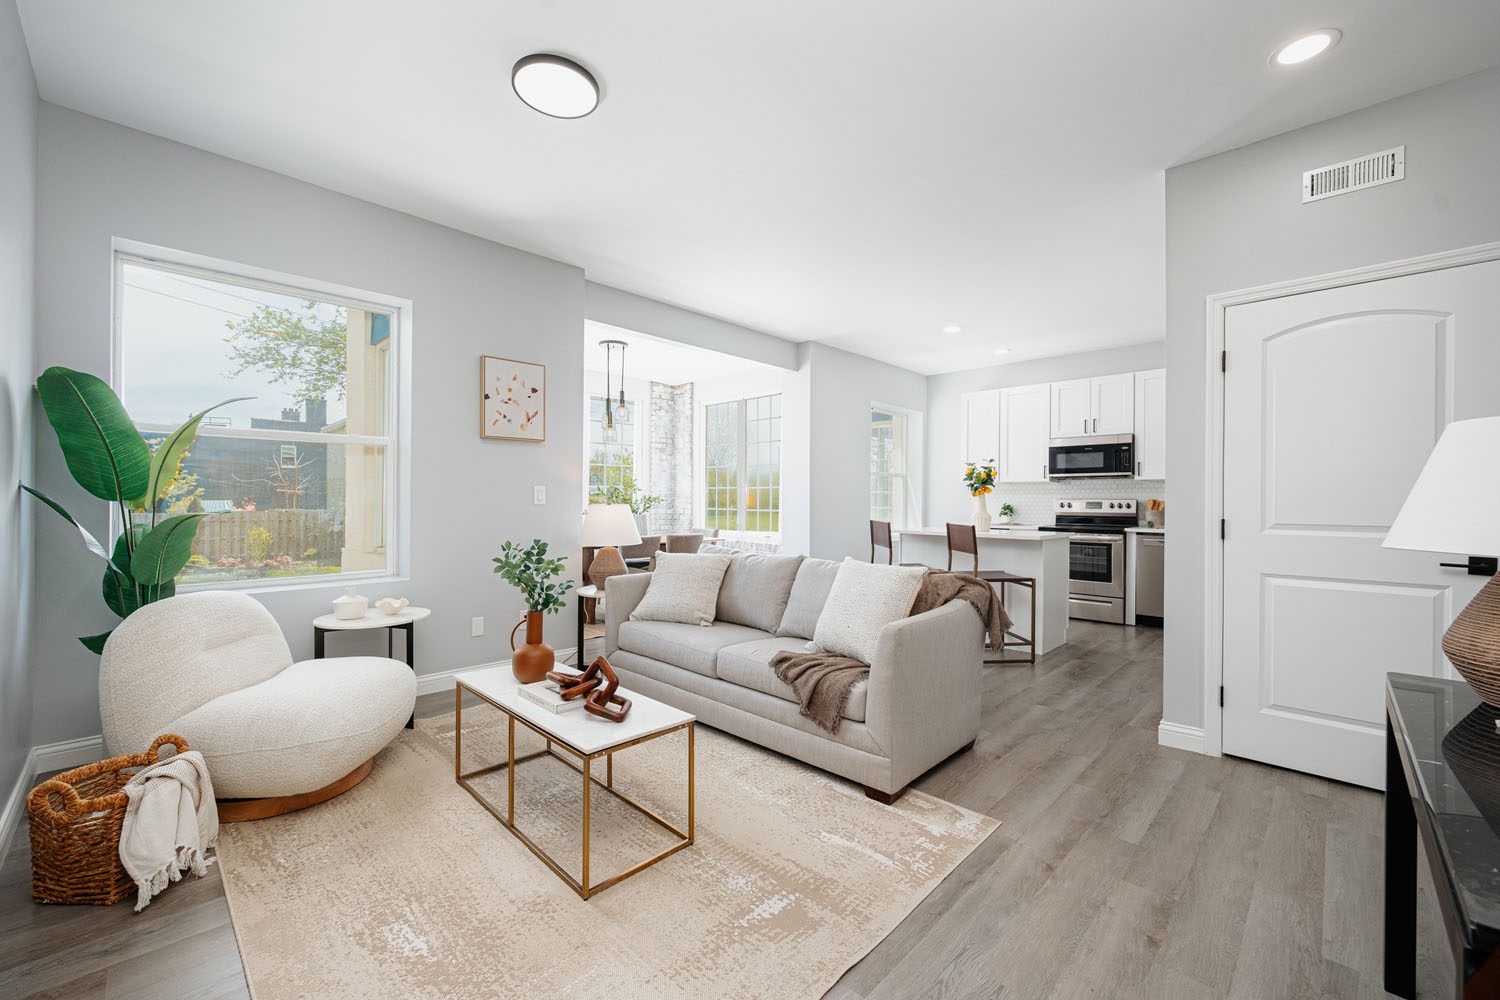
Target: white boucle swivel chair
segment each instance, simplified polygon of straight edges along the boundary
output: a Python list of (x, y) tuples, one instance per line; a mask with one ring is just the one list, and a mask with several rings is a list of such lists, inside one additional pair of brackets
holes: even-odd
[(108, 639), (101, 661), (100, 702), (104, 737), (109, 754), (140, 753), (161, 733), (177, 733), (205, 757), (224, 821), (265, 817), (323, 801), (353, 786), (369, 773), (373, 757), (400, 733), (413, 710), (416, 684), (412, 670), (398, 661), (381, 657), (344, 657), (294, 662), (281, 630), (268, 611), (249, 595), (232, 592), (197, 592), (147, 605), (125, 619)]

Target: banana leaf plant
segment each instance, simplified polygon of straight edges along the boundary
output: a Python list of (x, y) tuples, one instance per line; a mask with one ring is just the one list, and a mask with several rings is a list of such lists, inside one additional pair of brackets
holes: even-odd
[[(158, 511), (179, 472), (181, 461), (194, 442), (201, 419), (217, 408), (253, 397), (227, 399), (194, 415), (161, 440), (153, 452), (108, 384), (92, 375), (61, 367), (50, 367), (37, 380), (36, 387), (48, 420), (56, 433), (68, 469), (79, 486), (93, 496), (116, 505), (124, 529), (110, 552), (60, 504), (30, 486), (21, 486), (77, 530), (86, 548), (105, 562), (101, 593), (108, 608), (123, 619), (147, 604), (173, 596), (176, 577), (188, 561), (199, 521), (207, 514), (187, 513), (159, 518)], [(79, 638), (84, 646), (100, 654), (111, 632)], [(149, 513), (149, 523), (136, 523), (132, 513)]]

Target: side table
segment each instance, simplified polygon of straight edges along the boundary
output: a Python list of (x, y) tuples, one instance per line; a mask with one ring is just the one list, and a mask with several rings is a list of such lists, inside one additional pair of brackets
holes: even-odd
[(1496, 726), (1500, 710), (1483, 703), (1464, 682), (1391, 672), (1386, 679), (1387, 739), (1385, 818), (1384, 987), (1404, 999), (1416, 997), (1417, 861), (1422, 856), (1430, 871), (1456, 973), (1451, 996), (1467, 998), (1500, 996), (1500, 813), (1500, 733)]
[[(405, 661), (415, 674), (414, 655), (414, 634), (413, 625), (431, 614), (431, 609), (409, 606), (397, 615), (385, 615), (376, 610), (367, 611), (363, 617), (358, 619), (339, 619), (331, 614), (318, 617), (313, 621), (314, 635), (314, 659), (325, 659), (325, 639), (328, 632), (359, 631), (382, 628), (387, 630), (387, 657), (393, 658), (393, 646), (394, 632), (398, 629), (405, 631)], [(414, 728), (414, 714), (406, 723), (406, 729)]]
[(585, 666), (584, 652), (586, 615), (585, 610), (586, 603), (592, 601), (597, 602), (603, 595), (601, 588), (591, 585), (587, 585), (577, 588), (578, 605), (576, 661), (580, 670)]

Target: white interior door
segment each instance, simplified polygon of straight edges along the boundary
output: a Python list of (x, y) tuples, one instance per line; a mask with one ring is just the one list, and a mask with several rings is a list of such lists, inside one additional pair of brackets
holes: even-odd
[(1090, 433), (1099, 434), (1132, 434), (1134, 425), (1134, 373), (1128, 372), (1111, 376), (1098, 377), (1091, 380), (1091, 410)]
[(1500, 413), (1500, 264), (1489, 262), (1232, 307), (1226, 311), (1227, 370), (1224, 386), (1224, 580), (1223, 742), (1224, 752), (1375, 788), (1383, 786), (1383, 681), (1387, 671), (1454, 677), (1438, 643), (1449, 622), (1484, 580), (1438, 566), (1442, 555), (1383, 549), (1380, 544), (1446, 422)]
[(1091, 379), (1081, 379), (1050, 383), (1051, 419), (1051, 438), (1077, 437), (1088, 434), (1091, 420)]
[(999, 477), (1004, 482), (1029, 482), (1046, 480), (1049, 438), (1049, 384), (1007, 388), (1000, 390), (1000, 419), (1001, 439)]

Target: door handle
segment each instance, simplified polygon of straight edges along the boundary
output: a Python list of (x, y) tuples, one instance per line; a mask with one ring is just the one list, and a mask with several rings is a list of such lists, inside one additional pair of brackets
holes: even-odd
[(1486, 576), (1494, 576), (1500, 573), (1500, 559), (1492, 557), (1469, 556), (1467, 562), (1463, 563), (1440, 562), (1439, 567), (1466, 569), (1469, 575)]

